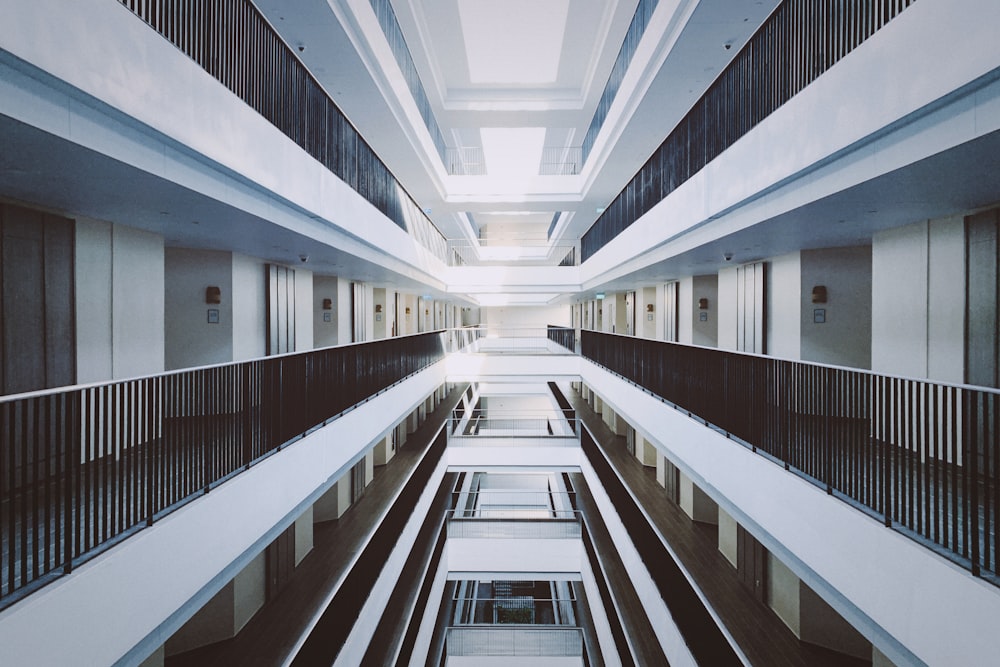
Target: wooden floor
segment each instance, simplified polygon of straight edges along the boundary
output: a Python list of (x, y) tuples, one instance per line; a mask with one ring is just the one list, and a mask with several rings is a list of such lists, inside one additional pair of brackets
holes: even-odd
[(615, 434), (578, 394), (572, 392), (567, 398), (640, 504), (646, 509), (658, 532), (667, 541), (752, 665), (763, 667), (853, 667), (871, 663), (800, 642), (773, 611), (756, 600), (738, 579), (736, 571), (719, 550), (717, 527), (692, 521), (678, 506), (668, 499), (665, 489), (655, 480), (655, 469), (644, 466), (626, 450), (625, 438)]
[(235, 638), (181, 654), (167, 657), (165, 667), (199, 667), (211, 665), (238, 665), (242, 667), (278, 667), (289, 657), (297, 642), (309, 628), (310, 622), (322, 609), (324, 603), (338, 587), (355, 555), (376, 526), (376, 518), (382, 516), (400, 488), (416, 466), (438, 429), (450, 415), (466, 388), (465, 384), (457, 386), (415, 432), (409, 435), (406, 442), (387, 465), (377, 468), (374, 480), (367, 488), (361, 499), (338, 520), (314, 524), (314, 547), (295, 570), (288, 585), (262, 607)]

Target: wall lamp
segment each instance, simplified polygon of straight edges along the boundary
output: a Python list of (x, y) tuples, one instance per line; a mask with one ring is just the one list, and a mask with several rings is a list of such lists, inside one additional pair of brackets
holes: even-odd
[(322, 309), (325, 310), (332, 310), (332, 299), (330, 298), (324, 298), (322, 301)]
[(709, 307), (709, 300), (706, 298), (700, 298), (698, 302), (698, 306), (700, 310), (707, 310)]
[(208, 286), (206, 289), (205, 302), (208, 304), (221, 304), (221, 289), (217, 286)]
[(822, 285), (818, 285), (813, 287), (811, 296), (812, 300), (812, 303), (827, 303), (827, 287)]

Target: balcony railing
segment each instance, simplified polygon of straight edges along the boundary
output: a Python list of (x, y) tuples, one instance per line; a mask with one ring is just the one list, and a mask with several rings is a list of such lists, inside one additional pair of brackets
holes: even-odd
[(446, 643), (446, 655), (451, 656), (467, 656), (582, 657), (584, 648), (583, 632), (581, 628), (558, 627), (539, 628), (527, 626), (495, 627), (458, 626), (447, 628)]
[(544, 413), (507, 415), (489, 411), (486, 415), (475, 410), (471, 416), (456, 416), (451, 418), (448, 430), (450, 444), (457, 446), (518, 446), (533, 445), (558, 446), (563, 445), (576, 446), (579, 440), (578, 422), (571, 414), (566, 414), (561, 411), (549, 411)]
[(452, 601), (464, 621), (470, 624), (523, 624), (553, 626), (566, 625), (575, 625), (576, 615), (576, 601), (572, 599), (546, 599), (529, 596), (513, 596), (492, 598), (459, 598)]
[[(442, 261), (447, 261), (447, 243), (442, 235), (317, 81), (250, 0), (217, 0), (213, 2), (194, 0), (117, 0), (165, 38), (384, 214)], [(444, 146), (428, 104), (413, 88), (414, 81), (420, 82), (411, 68), (401, 61), (400, 65), (437, 147)], [(383, 0), (372, 3), (397, 58), (407, 49), (392, 29), (395, 19), (388, 1)]]
[(979, 575), (996, 578), (1000, 548), (998, 521), (1000, 504), (1000, 390), (881, 375), (867, 371), (586, 331), (581, 335), (583, 356), (803, 475), (834, 494), (866, 509), (894, 528), (938, 548)]
[(434, 332), (106, 383), (0, 397), (0, 519), (2, 547), (0, 566), (0, 607), (72, 567), (193, 498), (373, 396), (445, 357), (444, 334)]
[(456, 516), (466, 518), (478, 517), (480, 512), (506, 508), (525, 509), (535, 509), (540, 508), (544, 510), (559, 511), (576, 509), (576, 492), (541, 490), (509, 489), (488, 489), (479, 491), (453, 491), (451, 503)]
[[(865, 2), (818, 2), (811, 0), (784, 0), (761, 26), (637, 173), (581, 238), (581, 255), (584, 262), (787, 101), (912, 4), (916, 0), (869, 0)], [(585, 159), (600, 128), (597, 121), (614, 99), (606, 90), (585, 141)], [(608, 85), (624, 76), (625, 69), (617, 62)], [(622, 52), (629, 50), (633, 31), (631, 27)], [(645, 3), (641, 1), (636, 18)]]
[(474, 344), (467, 347), (465, 351), (471, 353), (500, 354), (555, 354), (562, 355), (574, 353), (569, 349), (550, 338), (549, 327), (539, 327), (511, 328), (488, 326), (476, 327), (478, 338)]
[(476, 516), (468, 517), (465, 510), (450, 510), (447, 516), (447, 535), (449, 539), (572, 539), (579, 538), (581, 534), (580, 514), (577, 510), (561, 509), (543, 509), (511, 509), (478, 511)]
[(566, 349), (571, 352), (576, 353), (576, 333), (574, 328), (549, 325), (547, 331), (549, 340)]
[(551, 243), (546, 239), (534, 241), (526, 241), (518, 239), (482, 239), (476, 242), (448, 240), (448, 263), (453, 266), (507, 266), (514, 264), (521, 266), (532, 266), (563, 267), (576, 265), (576, 243)]

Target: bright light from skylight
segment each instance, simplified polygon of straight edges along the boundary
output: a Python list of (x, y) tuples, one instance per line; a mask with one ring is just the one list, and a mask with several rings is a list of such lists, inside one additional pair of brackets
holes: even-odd
[(538, 175), (545, 135), (545, 128), (481, 128), (481, 134), (487, 175), (491, 177), (529, 177)]
[(459, 0), (458, 6), (462, 32), (465, 44), (470, 81), (477, 84), (539, 84), (554, 83), (557, 79), (569, 8), (569, 0)]

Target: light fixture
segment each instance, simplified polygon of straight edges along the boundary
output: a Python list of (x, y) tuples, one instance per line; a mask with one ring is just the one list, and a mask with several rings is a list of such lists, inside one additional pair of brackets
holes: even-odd
[(220, 287), (216, 286), (208, 286), (206, 290), (205, 302), (208, 304), (221, 304), (221, 291)]
[(813, 287), (812, 292), (812, 303), (827, 303), (827, 290), (826, 286), (822, 285), (818, 285)]
[(654, 305), (651, 303), (646, 305), (646, 311), (650, 313), (654, 312)]
[(324, 298), (322, 301), (322, 309), (325, 310), (332, 310), (332, 299), (330, 298)]
[(700, 298), (698, 301), (700, 311), (701, 310), (707, 310), (709, 306), (709, 302), (708, 298)]

